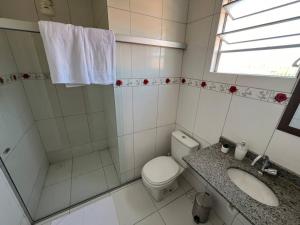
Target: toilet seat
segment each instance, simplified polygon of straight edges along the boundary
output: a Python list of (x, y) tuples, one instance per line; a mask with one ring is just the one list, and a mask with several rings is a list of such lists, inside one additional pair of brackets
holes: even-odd
[(151, 185), (156, 186), (161, 186), (166, 184), (169, 183), (175, 179), (176, 179), (177, 175), (180, 173), (181, 169), (177, 162), (171, 157), (165, 156), (161, 156), (151, 160), (147, 163), (144, 166), (142, 170), (142, 175), (145, 180)]

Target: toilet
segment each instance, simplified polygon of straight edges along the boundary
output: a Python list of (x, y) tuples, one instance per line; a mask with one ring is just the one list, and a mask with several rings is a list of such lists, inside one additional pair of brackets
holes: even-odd
[(142, 180), (147, 189), (156, 201), (161, 201), (165, 195), (177, 189), (178, 185), (177, 179), (182, 173), (187, 166), (187, 165), (182, 158), (198, 148), (199, 144), (197, 142), (180, 131), (173, 131), (171, 138), (171, 156), (160, 156), (155, 158), (151, 160), (145, 164), (142, 170)]

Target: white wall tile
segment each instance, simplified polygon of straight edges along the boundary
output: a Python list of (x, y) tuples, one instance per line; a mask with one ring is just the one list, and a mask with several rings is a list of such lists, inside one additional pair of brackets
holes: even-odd
[(123, 173), (130, 170), (134, 169), (134, 160), (133, 141), (133, 134), (129, 135), (127, 135), (119, 137), (118, 138), (119, 155), (120, 169), (120, 173)]
[(15, 73), (17, 72), (17, 68), (16, 63), (13, 57), (13, 55), (10, 48), (7, 36), (6, 35), (5, 31), (0, 31), (0, 50), (1, 48), (0, 55), (0, 70), (1, 74), (8, 74)]
[(155, 145), (156, 133), (156, 129), (153, 129), (149, 130), (137, 133), (134, 134), (134, 148), (135, 164), (135, 168), (141, 167), (150, 160), (154, 158), (155, 156)]
[(24, 80), (23, 83), (33, 114), (35, 119), (37, 120), (56, 117), (57, 116), (62, 116), (61, 109), (60, 109), (57, 95), (56, 90), (54, 85), (50, 84), (50, 82), (45, 80)]
[(166, 155), (171, 152), (171, 135), (172, 133), (175, 129), (175, 125), (173, 124), (171, 125), (160, 127), (157, 128), (156, 143), (155, 155), (157, 156)]
[(207, 48), (210, 38), (210, 32), (213, 19), (213, 17), (211, 16), (204, 19), (188, 24), (187, 26), (186, 41), (191, 44), (192, 43), (196, 43), (200, 46), (204, 48)]
[(212, 91), (203, 89), (201, 91), (196, 120), (195, 128), (194, 133), (201, 138), (208, 141), (208, 142), (213, 144), (218, 142), (221, 135), (223, 126), (224, 126), (225, 120), (228, 110), (231, 98), (231, 95)]
[(212, 17), (209, 17), (202, 20), (189, 24), (187, 28), (186, 40), (188, 44), (188, 49), (184, 52), (183, 63), (183, 74), (190, 77), (201, 79), (203, 75), (208, 46), (210, 34), (210, 29), (212, 21)]
[(157, 113), (158, 91), (158, 87), (156, 86), (143, 86), (141, 87), (134, 87), (133, 90), (133, 105), (134, 127), (134, 132), (139, 131), (147, 129), (156, 127)]
[(2, 86), (0, 89), (0, 100), (1, 104), (0, 111), (1, 125), (2, 129), (0, 131), (1, 132), (0, 139), (0, 145), (4, 148), (8, 147), (13, 148), (17, 143), (23, 135), (30, 127), (33, 123), (33, 117), (30, 108), (29, 104), (27, 101), (25, 93), (23, 88), (21, 82), (16, 82), (11, 84)]
[(160, 52), (160, 48), (158, 47), (154, 47), (139, 45), (132, 45), (132, 77), (143, 78), (146, 76), (149, 77), (158, 77), (159, 75), (159, 70)]
[(150, 0), (152, 1), (144, 0), (130, 0), (130, 3), (131, 11), (140, 13), (144, 14), (161, 18), (162, 16), (162, 0)]
[(117, 77), (120, 78), (130, 78), (131, 76), (131, 45), (129, 44), (121, 43), (117, 43), (116, 55), (117, 65), (117, 69), (116, 67), (117, 73)]
[(179, 90), (179, 85), (168, 85), (164, 86), (159, 86), (158, 108), (158, 111), (157, 126), (161, 126), (170, 124), (175, 123), (176, 119), (177, 106)]
[(117, 9), (109, 7), (108, 6), (108, 10), (109, 28), (111, 30), (118, 34), (125, 34), (129, 35), (130, 33), (130, 13), (127, 11)]
[(34, 41), (32, 34), (28, 32), (14, 31), (6, 31), (7, 35), (14, 57), (15, 58), (18, 70), (21, 73), (38, 73), (42, 72), (42, 69), (39, 61), (39, 57), (35, 46)]
[(182, 50), (167, 48), (161, 48), (160, 65), (160, 77), (180, 77), (181, 75), (181, 68), (182, 64), (183, 52)]
[(93, 18), (92, 1), (90, 0), (68, 0), (69, 9), (70, 13), (71, 23), (75, 25), (78, 25), (88, 27), (93, 27), (94, 23), (93, 22)]
[(193, 78), (198, 79), (202, 79), (203, 77), (204, 64), (206, 56), (206, 50), (205, 48), (201, 48), (199, 45), (195, 44), (188, 44), (188, 47), (183, 56), (182, 73), (184, 76)]
[(62, 110), (64, 116), (74, 115), (79, 114), (85, 113), (85, 108), (84, 101), (83, 92), (81, 87), (77, 87), (67, 88), (63, 85), (57, 85), (57, 90)]
[(84, 86), (83, 91), (86, 108), (88, 113), (92, 113), (97, 112), (104, 111), (103, 95), (103, 91), (101, 86), (97, 85), (90, 85), (85, 87)]
[(106, 128), (105, 121), (104, 112), (99, 112), (95, 113), (89, 114), (86, 116), (88, 117), (88, 121), (90, 132), (91, 140), (94, 141), (105, 139), (107, 136), (106, 132)]
[(37, 124), (43, 143), (47, 151), (52, 151), (59, 150), (65, 148), (69, 146), (69, 142), (66, 129), (62, 118), (52, 118), (54, 119), (50, 119), (42, 120), (38, 121)]
[(214, 12), (215, 4), (215, 0), (190, 0), (189, 7), (188, 21), (190, 22), (193, 21), (212, 15)]
[(107, 0), (107, 5), (111, 7), (119, 8), (120, 9), (129, 10), (130, 8), (130, 0)]
[(171, 21), (164, 20), (162, 23), (162, 38), (163, 40), (181, 42), (185, 42), (185, 38), (186, 24), (180, 23), (175, 22)]
[(300, 155), (299, 151), (300, 141), (299, 137), (290, 134), (277, 130), (275, 130), (275, 132), (272, 138), (267, 150), (265, 154), (269, 156), (271, 160), (272, 161), (279, 164), (292, 171), (300, 175), (300, 164), (299, 166)]
[(157, 39), (161, 39), (161, 34), (162, 24), (161, 20), (153, 17), (141, 15), (139, 14), (131, 13), (131, 35), (134, 36), (144, 37)]
[(114, 89), (115, 99), (116, 112), (117, 128), (118, 136), (122, 136), (121, 135), (133, 133), (133, 99), (132, 92), (133, 92), (131, 87), (125, 87), (121, 88), (116, 88)]
[(258, 88), (274, 90), (286, 92), (291, 92), (295, 83), (297, 79), (295, 78), (282, 78), (276, 77), (278, 78), (272, 77), (255, 76), (239, 75), (241, 76), (237, 76), (237, 81), (235, 82), (239, 85), (244, 86), (254, 87)]
[(15, 0), (9, 1), (1, 0), (0, 3), (1, 4), (0, 13), (1, 17), (29, 21), (37, 21), (38, 19), (37, 14), (35, 8), (34, 1), (30, 0), (24, 0), (20, 2), (21, 1)]
[(198, 88), (185, 86), (181, 86), (180, 89), (178, 106), (177, 115), (177, 123), (186, 129), (191, 132), (193, 132), (195, 118), (196, 116), (197, 106), (199, 97), (200, 89)]
[(7, 225), (16, 225), (20, 224), (23, 216), (23, 211), (20, 206), (11, 189), (2, 171), (0, 171), (0, 191), (1, 189), (0, 196), (0, 213), (1, 223)]
[(283, 111), (284, 107), (283, 105), (274, 104), (251, 99), (243, 98), (244, 97), (233, 96), (229, 111), (224, 128), (222, 136), (223, 136), (235, 142), (247, 141), (248, 148), (258, 154), (261, 154), (265, 152), (268, 143), (278, 122)]
[(187, 0), (164, 0), (163, 3), (163, 18), (166, 19), (180, 22), (185, 23), (187, 22), (188, 7), (189, 1)]
[(83, 144), (90, 142), (90, 137), (88, 123), (86, 115), (79, 115), (77, 116), (71, 116), (64, 118), (65, 123), (71, 145), (76, 146), (74, 145)]

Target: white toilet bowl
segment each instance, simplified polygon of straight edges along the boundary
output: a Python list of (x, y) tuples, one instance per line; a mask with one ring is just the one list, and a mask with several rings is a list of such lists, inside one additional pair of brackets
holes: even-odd
[(172, 156), (163, 156), (157, 157), (151, 160), (145, 164), (142, 170), (142, 179), (144, 184), (155, 200), (159, 201), (163, 199), (166, 194), (173, 191), (177, 189), (178, 185), (177, 179), (187, 166), (182, 158), (198, 148), (199, 144), (191, 138), (179, 131), (175, 131), (172, 133), (171, 144), (171, 150)]
[(178, 185), (177, 179), (184, 170), (184, 168), (179, 165), (171, 156), (161, 156), (151, 160), (147, 163), (145, 165), (142, 170), (142, 181), (156, 201), (161, 201), (166, 194), (173, 191), (177, 189)]

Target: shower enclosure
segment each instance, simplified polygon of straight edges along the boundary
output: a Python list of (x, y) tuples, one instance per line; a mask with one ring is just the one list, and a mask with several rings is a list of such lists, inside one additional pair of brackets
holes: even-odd
[[(116, 128), (114, 92), (112, 85), (105, 86), (95, 85), (67, 88), (63, 85), (52, 84), (42, 41), (39, 33), (0, 29), (0, 147), (1, 169), (5, 172), (23, 207), (32, 221), (37, 221), (65, 209), (78, 204), (120, 185), (120, 180), (118, 171), (119, 165)], [(89, 1), (69, 1), (69, 11), (66, 15), (62, 15), (61, 5), (57, 3), (56, 12), (54, 19), (63, 22), (70, 22), (76, 25), (108, 28), (107, 19), (106, 1), (97, 0)], [(16, 15), (11, 13), (16, 5), (7, 2), (0, 10), (0, 17), (15, 19), (22, 15)], [(38, 13), (38, 18), (49, 20), (46, 16)], [(36, 7), (40, 6), (36, 2)]]
[(0, 30), (0, 100), (1, 104), (0, 115), (0, 135), (1, 158), (4, 168), (8, 173), (33, 220), (37, 220), (45, 217), (102, 193), (119, 185), (118, 168), (116, 155), (115, 115), (113, 85), (105, 86), (97, 85), (67, 88), (63, 85), (53, 85), (49, 77), (49, 71), (40, 34), (27, 32), (4, 30)]

